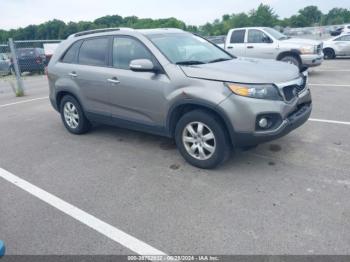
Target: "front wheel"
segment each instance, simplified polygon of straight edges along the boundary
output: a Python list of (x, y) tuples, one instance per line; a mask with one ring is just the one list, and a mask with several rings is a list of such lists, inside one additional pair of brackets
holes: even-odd
[(177, 124), (175, 132), (175, 138), (178, 149), (187, 162), (197, 167), (205, 169), (213, 169), (225, 161), (230, 156), (231, 150), (231, 145), (226, 131), (220, 120), (212, 113), (202, 110), (195, 110), (184, 115)]
[(290, 55), (283, 57), (280, 61), (295, 65), (296, 66), (300, 69), (301, 69), (302, 65), (300, 61), (297, 57), (293, 56), (288, 56)]
[(324, 58), (328, 60), (329, 59), (335, 59), (336, 55), (335, 57), (335, 53), (333, 49), (325, 49), (324, 52)]

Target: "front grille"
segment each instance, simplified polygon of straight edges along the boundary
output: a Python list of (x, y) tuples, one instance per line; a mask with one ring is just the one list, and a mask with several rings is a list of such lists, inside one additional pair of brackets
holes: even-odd
[(301, 84), (302, 85), (290, 85), (283, 88), (284, 98), (285, 96), (286, 101), (290, 101), (292, 100), (305, 90), (307, 81), (307, 77), (305, 76), (303, 76), (303, 80)]

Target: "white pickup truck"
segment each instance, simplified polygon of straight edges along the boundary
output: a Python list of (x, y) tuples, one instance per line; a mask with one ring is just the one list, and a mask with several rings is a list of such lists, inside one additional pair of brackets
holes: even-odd
[(241, 28), (231, 29), (226, 37), (225, 50), (238, 57), (248, 57), (269, 59), (273, 59), (283, 61), (294, 64), (302, 70), (303, 69), (308, 67), (319, 66), (323, 61), (323, 45), (321, 41), (319, 41), (304, 39), (291, 38), (282, 34), (274, 29), (265, 27), (250, 27), (246, 28)]

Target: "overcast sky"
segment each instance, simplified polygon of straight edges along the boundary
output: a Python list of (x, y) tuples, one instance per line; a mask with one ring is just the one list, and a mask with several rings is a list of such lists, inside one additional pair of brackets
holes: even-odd
[(224, 14), (230, 13), (246, 12), (256, 7), (262, 2), (271, 5), (279, 16), (283, 18), (288, 17), (296, 13), (300, 9), (308, 5), (317, 5), (324, 13), (334, 7), (339, 7), (350, 8), (350, 0), (215, 0), (110, 0), (0, 0), (0, 29), (6, 29), (22, 27), (32, 24), (38, 24), (56, 18), (66, 22), (71, 21), (75, 21), (86, 20), (90, 21), (102, 16), (117, 14), (124, 16), (136, 15), (141, 18), (158, 18), (175, 17), (189, 24), (198, 25), (219, 18)]

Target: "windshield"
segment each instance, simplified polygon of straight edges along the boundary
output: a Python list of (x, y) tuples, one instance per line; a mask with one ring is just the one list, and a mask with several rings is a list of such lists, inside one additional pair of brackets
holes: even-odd
[(265, 28), (263, 29), (273, 37), (278, 40), (290, 39), (288, 38), (291, 38), (281, 33), (274, 29), (270, 28)]
[(155, 45), (172, 63), (186, 65), (211, 63), (223, 61), (227, 60), (231, 60), (233, 57), (218, 47), (204, 39), (200, 37), (187, 33), (174, 33), (170, 34), (159, 34), (149, 35), (148, 37)]

